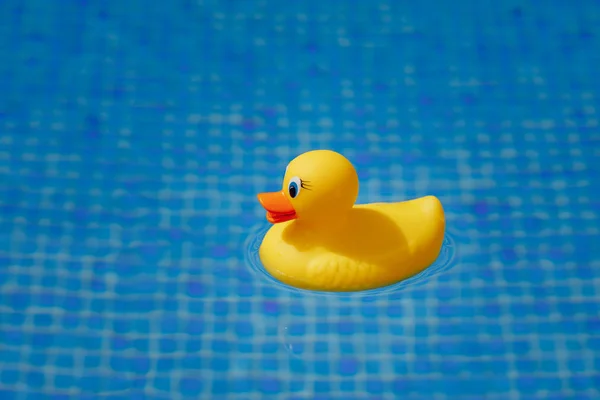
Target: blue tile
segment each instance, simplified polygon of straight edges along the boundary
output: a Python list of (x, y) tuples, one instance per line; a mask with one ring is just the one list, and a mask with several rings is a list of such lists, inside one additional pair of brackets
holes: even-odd
[(160, 377), (155, 379), (153, 383), (153, 387), (160, 391), (163, 391), (168, 392), (172, 389), (171, 380), (163, 377)]
[(162, 358), (156, 361), (156, 369), (159, 371), (168, 371), (172, 370), (175, 366), (175, 360), (171, 358)]
[(4, 399), (11, 400), (16, 399), (19, 393), (20, 392), (8, 390), (2, 390), (4, 389), (0, 390), (0, 396)]
[(74, 359), (73, 355), (67, 354), (62, 354), (58, 356), (57, 356), (55, 361), (56, 365), (57, 366), (63, 368), (72, 368), (74, 365)]
[(203, 365), (202, 357), (201, 357), (197, 355), (185, 355), (187, 356), (183, 357), (180, 364), (182, 368), (186, 369), (195, 370), (201, 369)]
[(43, 387), (45, 383), (45, 378), (43, 374), (39, 372), (32, 372), (34, 371), (27, 373), (25, 377), (25, 382), (28, 387), (32, 389), (38, 389)]
[(235, 331), (238, 336), (247, 337), (252, 337), (254, 332), (253, 325), (247, 322), (238, 322), (235, 327)]
[(17, 383), (19, 381), (20, 373), (18, 370), (14, 369), (4, 369), (0, 374), (0, 378), (3, 384), (8, 386), (9, 385), (13, 385)]
[(198, 396), (202, 391), (203, 384), (200, 378), (182, 378), (178, 384), (179, 389), (182, 395), (187, 396)]
[(306, 372), (307, 368), (306, 364), (302, 361), (293, 359), (289, 361), (289, 368), (292, 373), (297, 374), (303, 374)]
[(232, 390), (237, 393), (247, 393), (253, 390), (254, 385), (252, 380), (244, 378), (240, 379), (236, 379), (232, 384)]
[(212, 384), (212, 394), (215, 395), (221, 395), (226, 394), (230, 392), (230, 384), (228, 381), (224, 380), (215, 380)]
[(218, 371), (228, 371), (229, 369), (229, 360), (226, 358), (213, 358), (210, 362), (210, 366), (211, 370)]
[(6, 322), (11, 325), (15, 325), (20, 326), (18, 325), (23, 325), (26, 319), (26, 314), (22, 313), (12, 313), (4, 316)]
[(169, 338), (165, 338), (160, 340), (159, 345), (159, 351), (162, 353), (171, 353), (177, 351), (178, 345), (177, 341), (173, 339)]
[(54, 379), (54, 386), (59, 389), (67, 389), (72, 387), (76, 385), (76, 380), (74, 377), (67, 375), (56, 375)]
[(330, 391), (330, 383), (327, 381), (320, 380), (316, 380), (314, 383), (313, 388), (315, 394), (324, 393), (326, 393)]
[(265, 394), (270, 394), (277, 393), (281, 391), (281, 383), (278, 379), (268, 378), (263, 378), (260, 382), (260, 391)]
[(575, 376), (568, 379), (568, 384), (571, 390), (576, 391), (574, 392), (586, 391), (594, 388), (595, 384), (597, 386), (594, 382), (592, 378), (588, 376)]
[(359, 368), (359, 364), (357, 360), (352, 358), (346, 358), (339, 361), (339, 363), (338, 370), (340, 375), (345, 376), (352, 376), (356, 374)]
[(85, 368), (94, 368), (98, 367), (101, 363), (101, 357), (99, 356), (89, 355), (84, 357), (83, 362)]
[(42, 367), (46, 364), (48, 360), (48, 356), (45, 354), (41, 352), (36, 352), (29, 355), (28, 362), (32, 365), (38, 367)]

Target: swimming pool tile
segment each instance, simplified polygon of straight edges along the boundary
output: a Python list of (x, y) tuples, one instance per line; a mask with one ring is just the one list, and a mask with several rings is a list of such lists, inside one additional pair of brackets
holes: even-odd
[(316, 380), (313, 385), (313, 393), (315, 393), (318, 397), (320, 393), (326, 393), (330, 391), (331, 390), (330, 383), (327, 381), (320, 380)]
[(386, 393), (386, 386), (383, 381), (377, 380), (368, 380), (366, 383), (366, 392), (370, 394), (370, 395)]
[(74, 377), (66, 375), (55, 375), (53, 383), (54, 387), (60, 390), (64, 389), (68, 389), (74, 386), (76, 382), (75, 381)]
[(282, 383), (280, 380), (273, 378), (264, 378), (259, 382), (260, 387), (260, 391), (264, 394), (275, 394), (280, 392), (282, 388)]
[(83, 364), (85, 368), (96, 368), (100, 366), (102, 362), (102, 357), (98, 355), (86, 355), (83, 359)]
[(178, 383), (179, 389), (184, 396), (198, 396), (202, 392), (203, 386), (203, 382), (198, 378), (186, 377), (180, 379)]

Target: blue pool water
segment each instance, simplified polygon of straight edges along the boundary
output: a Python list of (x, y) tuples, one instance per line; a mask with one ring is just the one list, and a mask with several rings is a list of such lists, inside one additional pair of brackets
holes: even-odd
[[(283, 1), (267, 0), (81, 1), (3, 0), (0, 11), (0, 399), (426, 399), (600, 399), (600, 125), (600, 5), (595, 1), (545, 1), (541, 7), (525, 1)], [(326, 296), (289, 290), (259, 274), (248, 262), (248, 238), (266, 223), (255, 193), (278, 188), (285, 165), (297, 154), (317, 147), (341, 151), (356, 165), (361, 181), (360, 202), (397, 201), (434, 193), (443, 201), (456, 253), (454, 265), (395, 291), (371, 296)]]

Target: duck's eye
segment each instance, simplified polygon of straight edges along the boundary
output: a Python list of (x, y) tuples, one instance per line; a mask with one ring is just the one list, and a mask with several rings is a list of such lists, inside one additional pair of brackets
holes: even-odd
[(302, 183), (299, 177), (293, 177), (290, 181), (289, 185), (288, 186), (288, 191), (291, 198), (293, 198), (297, 197), (299, 193), (302, 186)]

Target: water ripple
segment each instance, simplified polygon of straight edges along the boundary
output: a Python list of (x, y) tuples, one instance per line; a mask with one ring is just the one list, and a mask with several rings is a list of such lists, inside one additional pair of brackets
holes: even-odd
[(274, 278), (264, 267), (259, 257), (259, 248), (265, 236), (271, 225), (261, 225), (253, 229), (245, 244), (245, 259), (253, 271), (259, 278), (279, 287), (289, 292), (300, 294), (308, 294), (324, 296), (345, 297), (362, 297), (386, 295), (414, 286), (420, 285), (426, 283), (429, 278), (448, 270), (455, 265), (456, 245), (452, 236), (447, 231), (445, 236), (439, 256), (433, 264), (423, 271), (409, 278), (391, 285), (379, 288), (354, 292), (336, 292), (318, 291), (296, 288), (286, 284)]

